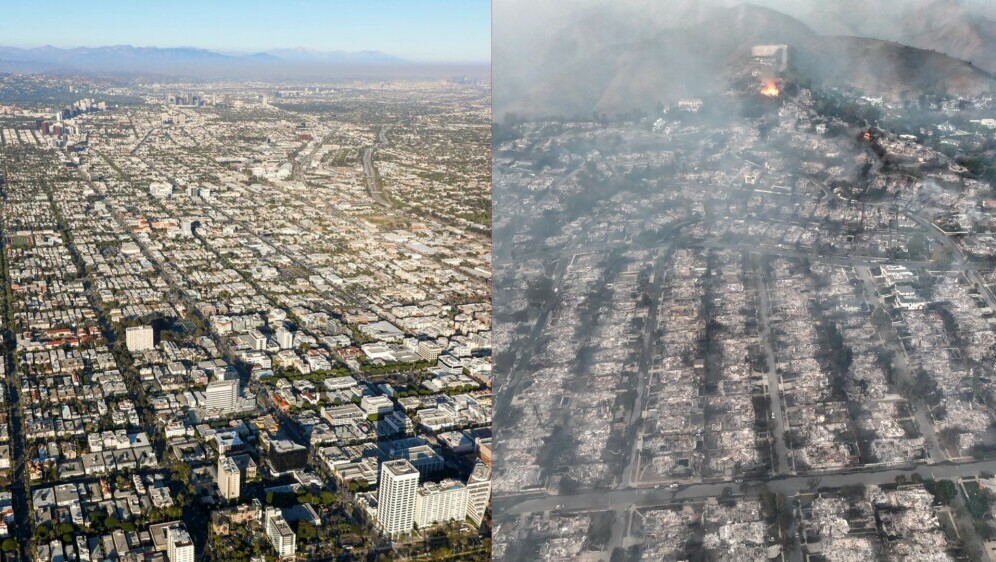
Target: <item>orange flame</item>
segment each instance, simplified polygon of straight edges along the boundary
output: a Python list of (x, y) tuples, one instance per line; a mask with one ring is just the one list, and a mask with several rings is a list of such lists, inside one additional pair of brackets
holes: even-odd
[(776, 97), (780, 95), (780, 91), (777, 85), (774, 81), (768, 80), (763, 83), (760, 90), (761, 94), (768, 97)]

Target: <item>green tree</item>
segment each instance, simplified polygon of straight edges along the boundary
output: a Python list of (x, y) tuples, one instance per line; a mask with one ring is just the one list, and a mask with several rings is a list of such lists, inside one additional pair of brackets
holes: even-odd
[(957, 495), (957, 488), (954, 482), (950, 480), (943, 480), (937, 481), (930, 479), (923, 481), (924, 488), (931, 493), (937, 501), (948, 505)]
[(317, 530), (314, 525), (307, 521), (302, 520), (299, 524), (297, 534), (298, 532), (298, 537), (305, 541), (311, 541), (317, 537)]

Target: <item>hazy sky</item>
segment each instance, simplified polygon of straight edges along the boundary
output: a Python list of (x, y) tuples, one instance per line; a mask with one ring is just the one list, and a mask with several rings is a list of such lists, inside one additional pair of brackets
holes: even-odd
[(94, 2), (59, 0), (15, 0), (17, 7), (6, 6), (0, 19), (0, 45), (23, 47), (50, 45), (61, 47), (124, 45), (165, 47), (188, 46), (219, 50), (255, 51), (276, 48), (302, 47), (321, 50), (375, 50), (418, 61), (484, 62), (490, 59), (491, 4), (489, 0), (104, 0)]

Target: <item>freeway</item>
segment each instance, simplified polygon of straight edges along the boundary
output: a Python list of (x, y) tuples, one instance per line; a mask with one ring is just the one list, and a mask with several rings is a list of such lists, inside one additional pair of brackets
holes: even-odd
[(366, 176), (368, 190), (372, 198), (379, 204), (385, 207), (391, 207), (392, 205), (378, 180), (376, 172), (373, 163), (373, 154), (381, 145), (387, 143), (386, 135), (391, 126), (386, 126), (379, 131), (377, 143), (364, 148), (362, 158), (364, 172)]

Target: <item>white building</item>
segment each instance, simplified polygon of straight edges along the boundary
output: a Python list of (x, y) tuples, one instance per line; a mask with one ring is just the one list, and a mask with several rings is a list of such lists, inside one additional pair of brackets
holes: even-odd
[(239, 390), (239, 381), (235, 380), (223, 380), (219, 381), (212, 381), (208, 384), (204, 393), (205, 401), (204, 405), (206, 409), (222, 412), (231, 412), (235, 410), (238, 402)]
[(173, 187), (170, 183), (164, 182), (151, 182), (149, 188), (151, 197), (162, 199), (171, 197), (173, 191)]
[(272, 507), (267, 507), (264, 514), (265, 526), (265, 530), (268, 538), (281, 559), (293, 559), (296, 552), (296, 536), (284, 518), (280, 510)]
[(466, 516), (470, 518), (476, 525), (480, 526), (490, 502), (491, 490), (491, 470), (487, 465), (482, 462), (478, 461), (466, 484), (467, 492), (467, 501)]
[(261, 351), (266, 349), (266, 337), (262, 333), (257, 330), (253, 330), (250, 335), (250, 340), (252, 344), (253, 349)]
[(445, 480), (439, 483), (429, 482), (418, 489), (415, 500), (415, 523), (422, 529), (441, 523), (449, 521), (461, 521), (466, 518), (468, 502), (467, 497), (467, 487), (462, 483), (455, 480)]
[(221, 496), (229, 500), (236, 499), (240, 497), (241, 472), (236, 462), (230, 457), (223, 455), (219, 456), (217, 470), (217, 481)]
[(193, 227), (194, 229), (194, 220), (190, 218), (182, 218), (180, 221), (181, 234), (185, 237), (194, 237)]
[(386, 396), (366, 396), (361, 399), (360, 408), (368, 415), (380, 415), (392, 413), (394, 409), (394, 403)]
[(419, 341), (416, 353), (424, 360), (432, 362), (436, 361), (441, 353), (445, 350), (445, 347), (434, 341)]
[(167, 548), (167, 554), (170, 562), (194, 562), (195, 558), (193, 543), (189, 534), (181, 522), (166, 528)]
[(275, 331), (275, 337), (278, 344), (281, 349), (290, 349), (293, 347), (294, 333), (282, 327)]
[(378, 495), (377, 517), (379, 525), (385, 534), (392, 536), (409, 532), (413, 529), (416, 496), (418, 490), (419, 472), (411, 463), (404, 459), (382, 462)]
[(150, 326), (136, 326), (126, 328), (126, 344), (129, 351), (138, 352), (154, 349), (154, 329)]
[(679, 110), (683, 111), (692, 112), (696, 113), (700, 111), (704, 105), (704, 101), (699, 98), (688, 98), (686, 99), (681, 99), (678, 104)]

